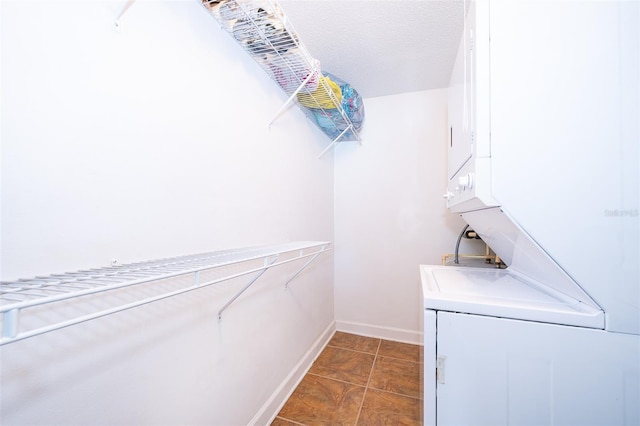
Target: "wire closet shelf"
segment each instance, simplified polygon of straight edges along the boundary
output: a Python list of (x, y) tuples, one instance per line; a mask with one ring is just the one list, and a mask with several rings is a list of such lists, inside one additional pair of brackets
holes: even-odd
[(287, 95), (288, 99), (275, 115), (269, 127), (291, 103), (296, 103), (310, 120), (315, 123), (332, 139), (332, 143), (319, 155), (321, 156), (339, 141), (361, 141), (357, 127), (345, 108), (340, 87), (326, 75), (322, 74), (320, 62), (311, 55), (301, 40), (291, 22), (276, 1), (270, 0), (201, 0), (203, 5), (226, 32), (230, 34), (237, 42)]
[[(4, 282), (0, 282), (0, 313), (2, 317), (2, 335), (0, 339), (0, 346), (98, 318), (241, 277), (252, 275), (251, 280), (235, 293), (218, 311), (218, 318), (222, 319), (222, 313), (268, 269), (303, 259), (308, 259), (285, 283), (285, 287), (322, 253), (330, 250), (330, 242), (307, 241), (232, 250), (226, 250), (88, 270)], [(55, 323), (41, 324), (34, 328), (21, 329), (20, 322), (21, 313), (31, 308), (58, 303), (75, 299), (80, 300), (91, 295), (108, 294), (114, 291), (175, 278), (180, 278), (178, 287), (160, 288), (160, 292), (101, 310), (87, 312)], [(200, 277), (211, 271), (222, 271), (222, 275), (211, 276), (204, 280)], [(224, 267), (234, 267), (228, 271)]]
[[(276, 0), (197, 0), (218, 23), (267, 74), (284, 92), (288, 97), (269, 124), (269, 128), (283, 112), (293, 104), (297, 104), (307, 118), (317, 125), (333, 141), (318, 155), (321, 157), (339, 142), (350, 141), (362, 142), (359, 132), (361, 128), (364, 116), (362, 100), (352, 87), (331, 74), (322, 72), (320, 62), (311, 55), (288, 18)], [(121, 18), (136, 0), (127, 0), (116, 18), (115, 26), (120, 27)]]

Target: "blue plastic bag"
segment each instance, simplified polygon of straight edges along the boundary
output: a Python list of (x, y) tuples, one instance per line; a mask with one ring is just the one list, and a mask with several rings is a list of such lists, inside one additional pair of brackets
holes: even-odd
[[(350, 84), (339, 78), (327, 72), (322, 73), (339, 85), (342, 95), (341, 106), (347, 119), (343, 116), (341, 111), (337, 108), (326, 109), (314, 108), (307, 108), (311, 115), (321, 130), (333, 140), (339, 136), (349, 125), (348, 120), (352, 123), (356, 132), (360, 131), (362, 127), (365, 115), (363, 100), (359, 94)], [(340, 139), (342, 141), (357, 140), (359, 139), (352, 130), (348, 130)]]

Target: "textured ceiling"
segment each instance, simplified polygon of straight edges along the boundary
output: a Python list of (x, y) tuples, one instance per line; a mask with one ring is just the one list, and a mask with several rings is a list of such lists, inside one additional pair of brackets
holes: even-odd
[(280, 0), (281, 7), (313, 57), (320, 61), (323, 71), (327, 71), (348, 82), (365, 98), (447, 87), (463, 27), (463, 0)]

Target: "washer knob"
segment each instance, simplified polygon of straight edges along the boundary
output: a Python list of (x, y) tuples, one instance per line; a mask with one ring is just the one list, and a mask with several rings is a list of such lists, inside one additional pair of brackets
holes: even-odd
[(459, 177), (458, 184), (464, 189), (468, 188), (469, 189), (473, 187), (474, 182), (472, 173), (467, 173), (469, 174)]

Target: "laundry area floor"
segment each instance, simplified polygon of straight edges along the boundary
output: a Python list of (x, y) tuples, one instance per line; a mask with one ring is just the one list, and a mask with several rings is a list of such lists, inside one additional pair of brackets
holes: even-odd
[(348, 425), (421, 425), (423, 406), (421, 388), (423, 367), (421, 346), (339, 332), (336, 332), (272, 423), (272, 426), (333, 424)]

